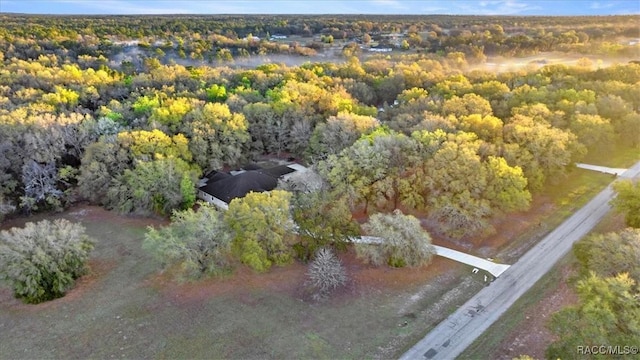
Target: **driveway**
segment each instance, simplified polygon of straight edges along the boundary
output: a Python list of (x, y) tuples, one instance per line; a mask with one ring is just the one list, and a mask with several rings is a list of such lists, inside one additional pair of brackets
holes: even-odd
[[(436, 255), (440, 256), (484, 270), (496, 277), (500, 276), (510, 265), (496, 263), (482, 258), (444, 247), (435, 245), (431, 245), (436, 249)], [(377, 244), (383, 243), (384, 239), (379, 237), (367, 236), (362, 236), (355, 238), (351, 238), (352, 243)]]

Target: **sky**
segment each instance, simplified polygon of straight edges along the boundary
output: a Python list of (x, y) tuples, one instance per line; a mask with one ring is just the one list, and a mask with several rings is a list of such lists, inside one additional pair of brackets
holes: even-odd
[(466, 15), (611, 15), (640, 14), (640, 0), (470, 0), (293, 0), (157, 0), (153, 1), (145, 0), (0, 0), (0, 12), (11, 13), (54, 14), (190, 14), (407, 14), (418, 15), (441, 14)]

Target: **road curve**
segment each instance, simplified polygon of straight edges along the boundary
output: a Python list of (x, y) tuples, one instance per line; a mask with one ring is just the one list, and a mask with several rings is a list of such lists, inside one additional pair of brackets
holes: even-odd
[[(412, 348), (402, 355), (400, 359), (453, 359), (460, 354), (493, 323), (521, 296), (528, 290), (562, 258), (571, 248), (574, 243), (588, 233), (605, 215), (610, 209), (609, 202), (614, 196), (613, 189), (609, 186), (548, 235), (524, 255), (489, 286), (484, 288), (438, 325)], [(620, 176), (626, 178), (636, 178), (640, 173), (640, 161)]]

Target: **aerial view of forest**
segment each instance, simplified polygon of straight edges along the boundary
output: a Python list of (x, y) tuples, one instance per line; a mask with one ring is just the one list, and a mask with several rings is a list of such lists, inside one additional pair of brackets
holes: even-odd
[[(100, 7), (87, 15), (63, 8), (60, 14), (35, 1), (31, 10), (0, 4), (0, 359), (67, 358), (175, 358), (179, 359), (316, 358), (400, 358), (477, 295), (495, 288), (542, 245), (558, 256), (500, 312), (496, 322), (471, 337), (460, 358), (512, 359), (601, 357), (638, 354), (640, 339), (640, 183), (637, 168), (640, 155), (640, 5), (616, 14), (509, 14), (413, 12), (348, 13), (333, 2), (344, 13), (292, 15), (259, 9), (216, 14), (154, 12), (133, 1), (106, 1), (128, 7), (123, 14)], [(418, 348), (424, 359), (446, 358), (447, 343)], [(597, 219), (573, 221), (603, 195)], [(573, 222), (575, 236), (561, 252), (559, 230)], [(532, 4), (536, 1), (505, 1), (503, 5)], [(211, 9), (211, 2), (184, 1)]]

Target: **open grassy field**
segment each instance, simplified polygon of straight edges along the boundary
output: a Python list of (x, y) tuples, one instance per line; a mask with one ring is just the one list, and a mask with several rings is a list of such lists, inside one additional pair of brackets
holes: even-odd
[[(14, 299), (8, 287), (0, 288), (0, 359), (72, 358), (280, 358), (386, 358), (395, 356), (398, 350), (409, 346), (429, 328), (482, 286), (480, 280), (469, 277), (467, 267), (444, 259), (438, 259), (429, 267), (417, 269), (370, 268), (355, 260), (352, 253), (341, 255), (352, 278), (348, 286), (325, 303), (311, 302), (304, 285), (306, 267), (301, 264), (276, 269), (266, 274), (255, 274), (244, 268), (225, 278), (191, 283), (178, 283), (159, 273), (159, 266), (140, 248), (146, 224), (159, 225), (160, 221), (122, 217), (95, 207), (82, 206), (61, 214), (41, 215), (27, 220), (31, 221), (59, 216), (82, 223), (97, 241), (90, 263), (91, 271), (63, 298), (37, 305), (26, 305)], [(18, 219), (4, 226), (20, 226), (26, 219)]]

